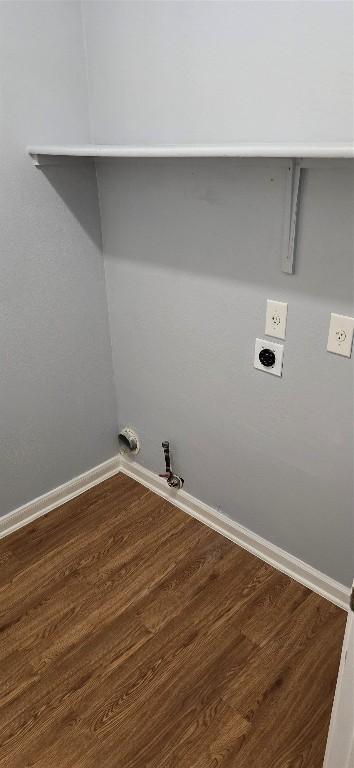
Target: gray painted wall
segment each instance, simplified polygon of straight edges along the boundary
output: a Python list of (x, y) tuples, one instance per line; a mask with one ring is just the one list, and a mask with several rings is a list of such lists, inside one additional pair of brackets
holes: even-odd
[[(330, 311), (353, 314), (353, 169), (317, 169), (306, 172), (300, 218), (296, 275), (288, 276), (280, 272), (285, 176), (281, 162), (213, 160), (131, 160), (101, 164), (98, 173), (109, 307), (120, 424), (132, 423), (142, 435), (141, 463), (156, 471), (162, 469), (161, 439), (171, 439), (177, 468), (185, 477), (187, 490), (341, 582), (349, 584), (353, 576), (353, 363), (325, 352)], [(351, 141), (353, 136), (352, 95), (353, 68), (352, 3), (337, 2), (254, 2), (84, 3), (93, 132), (94, 140), (110, 143), (139, 141), (188, 142), (247, 140)], [(263, 335), (267, 297), (289, 301), (288, 337), (286, 341), (284, 376), (281, 380), (253, 369), (254, 338)]]
[[(255, 531), (348, 585), (352, 577), (351, 552), (353, 491), (352, 362), (325, 353), (329, 311), (353, 313), (353, 178), (350, 169), (314, 169), (305, 174), (295, 277), (279, 272), (285, 176), (281, 162), (202, 160), (133, 160), (99, 164), (99, 183), (114, 366), (121, 424), (132, 421), (143, 437), (142, 463), (157, 471), (161, 468), (161, 439), (171, 439), (177, 468), (186, 476), (186, 488)], [(114, 426), (117, 419), (106, 312), (95, 177), (91, 165), (61, 166), (35, 172), (23, 151), (25, 143), (86, 141), (90, 137), (80, 15), (77, 3), (0, 3), (1, 183), (0, 187), (2, 264), (0, 345), (1, 359), (1, 513), (8, 510), (109, 457), (115, 451)], [(88, 53), (93, 139), (108, 142), (130, 141), (347, 140), (352, 136), (350, 3), (227, 3), (219, 16), (216, 3), (101, 3), (84, 3)], [(283, 380), (255, 371), (252, 365), (254, 338), (263, 333), (266, 297), (290, 302)], [(263, 62), (255, 66), (262, 45)]]
[[(295, 276), (288, 276), (280, 271), (285, 173), (280, 161), (190, 160), (135, 160), (101, 164), (99, 174), (103, 235), (115, 376), (118, 394), (120, 424), (132, 423), (141, 435), (143, 448), (139, 461), (156, 472), (162, 469), (161, 439), (171, 439), (177, 469), (185, 478), (187, 490), (283, 548), (344, 583), (349, 584), (353, 576), (352, 553), (353, 529), (353, 362), (325, 352), (330, 311), (353, 315), (353, 218), (354, 194), (352, 169), (320, 169), (307, 171), (304, 179)], [(290, 302), (283, 379), (253, 369), (254, 338), (263, 336), (267, 297)]]
[(8, 511), (112, 456), (115, 450), (114, 431), (116, 412), (101, 247), (96, 185), (94, 167), (50, 168), (44, 173), (33, 168), (24, 148), (30, 142), (88, 141), (87, 95), (80, 7), (77, 2), (0, 2), (0, 238), (1, 260), (0, 305), (0, 515)]
[(246, 141), (295, 141), (324, 142), (353, 141), (353, 6), (350, 0), (315, 1), (297, 0), (282, 2), (272, 0), (224, 2), (204, 0), (181, 1), (127, 2), (99, 0), (83, 3), (88, 45), (94, 138), (103, 143), (137, 142), (196, 143)]

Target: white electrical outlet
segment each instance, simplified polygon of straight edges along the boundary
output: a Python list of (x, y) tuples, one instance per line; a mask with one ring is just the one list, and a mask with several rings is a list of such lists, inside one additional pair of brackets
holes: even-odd
[(257, 369), (278, 376), (282, 376), (284, 345), (257, 338), (255, 343), (254, 366)]
[(267, 304), (266, 317), (265, 334), (271, 336), (282, 339), (285, 339), (286, 333), (288, 303), (277, 301), (267, 299)]
[(327, 347), (327, 351), (350, 358), (351, 356), (353, 338), (354, 324), (354, 318), (352, 317), (331, 313), (331, 314)]

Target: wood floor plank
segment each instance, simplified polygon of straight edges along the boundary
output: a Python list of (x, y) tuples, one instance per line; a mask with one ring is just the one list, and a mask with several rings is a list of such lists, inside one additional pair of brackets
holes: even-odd
[(252, 614), (242, 627), (243, 633), (260, 647), (270, 641), (274, 635), (278, 633), (283, 626), (287, 627), (297, 609), (301, 606), (306, 598), (310, 594), (310, 590), (279, 572), (274, 572), (271, 583), (268, 590), (261, 593), (258, 602), (254, 605), (254, 609)]
[(269, 690), (273, 690), (283, 678), (284, 671), (300, 663), (304, 655), (311, 657), (315, 647), (315, 636), (321, 640), (326, 629), (333, 632), (336, 637), (338, 633), (338, 622), (342, 627), (342, 617), (335, 607), (323, 600), (319, 602), (317, 594), (311, 593), (300, 607), (294, 613), (291, 621), (268, 643), (259, 649), (245, 669), (240, 674), (237, 679), (230, 683), (227, 695), (228, 702), (239, 713), (251, 720), (260, 703), (267, 695)]
[[(269, 687), (265, 687), (263, 693), (254, 708), (254, 700), (242, 707), (243, 715), (247, 709), (246, 719), (250, 720), (252, 727), (248, 733), (248, 737), (240, 749), (236, 748), (230, 759), (230, 767), (235, 764), (240, 768), (248, 768), (249, 764), (257, 768), (261, 768), (266, 764), (279, 768), (285, 765), (294, 768), (301, 764), (309, 768), (315, 768), (322, 765), (323, 757), (323, 744), (317, 734), (327, 732), (331, 709), (331, 693), (335, 684), (338, 667), (338, 653), (337, 642), (338, 622), (341, 617), (336, 616), (336, 621), (323, 622), (319, 631), (313, 629), (308, 635), (311, 639), (309, 651), (303, 648), (295, 659), (289, 658), (285, 667), (277, 655), (275, 658), (278, 675)], [(325, 664), (325, 675), (322, 666), (324, 662), (322, 651), (325, 646), (329, 657)], [(274, 740), (274, 729), (277, 722), (279, 725)], [(317, 703), (314, 707), (314, 695)]]
[(168, 756), (165, 762), (161, 763), (161, 768), (178, 768), (182, 766), (188, 766), (204, 768), (209, 765), (220, 765), (230, 749), (234, 749), (236, 744), (241, 744), (251, 727), (249, 723), (241, 717), (237, 717), (221, 698), (208, 705), (202, 708), (198, 716), (185, 727), (184, 732), (175, 749)]
[(321, 768), (345, 622), (345, 613), (233, 544), (121, 474), (106, 481), (0, 542), (0, 768), (165, 768), (313, 768)]
[[(133, 669), (127, 685), (123, 685), (121, 697), (113, 695), (110, 701), (94, 705), (87, 715), (91, 731), (105, 733), (109, 749), (117, 729), (123, 738), (119, 765), (131, 766), (152, 763), (156, 757), (163, 758), (182, 740), (187, 724), (196, 722), (205, 710), (213, 706), (223, 688), (224, 681), (233, 665), (235, 674), (246, 662), (254, 647), (243, 636), (231, 637), (225, 626), (224, 632), (218, 636), (211, 637), (203, 633), (197, 637), (194, 631), (185, 639), (180, 639), (176, 646), (175, 654), (170, 652), (166, 655), (157, 654), (145, 664), (140, 663), (138, 676)], [(154, 704), (154, 710), (147, 719), (146, 714), (150, 699)], [(145, 650), (155, 650), (156, 638), (145, 646)], [(138, 740), (133, 736), (139, 734)]]
[(36, 553), (36, 564), (48, 553), (52, 553), (61, 546), (77, 536), (82, 537), (84, 541), (88, 538), (90, 531), (95, 531), (102, 521), (106, 524), (126, 515), (127, 508), (131, 509), (135, 503), (143, 504), (145, 489), (131, 481), (128, 477), (121, 475), (117, 485), (117, 478), (113, 477), (92, 488), (81, 495), (29, 524), (2, 540), (0, 551), (0, 563), (3, 556), (7, 559), (6, 579), (10, 579), (12, 571), (18, 576), (22, 570), (33, 563), (33, 554)]

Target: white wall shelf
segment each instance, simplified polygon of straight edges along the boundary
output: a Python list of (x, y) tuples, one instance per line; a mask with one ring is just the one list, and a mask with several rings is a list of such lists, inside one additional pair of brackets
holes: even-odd
[(95, 144), (81, 145), (32, 145), (27, 147), (27, 151), (31, 156), (35, 165), (40, 165), (47, 162), (45, 158), (56, 156), (61, 157), (104, 158), (143, 157), (209, 157), (300, 158), (345, 159), (354, 158), (354, 144), (330, 144), (326, 145), (306, 144), (240, 143), (239, 144), (205, 145), (102, 145)]
[(286, 220), (284, 230), (284, 240), (281, 258), (281, 270), (289, 274), (294, 273), (296, 234), (301, 188), (302, 169), (319, 166), (321, 160), (327, 162), (335, 160), (340, 163), (354, 158), (354, 144), (334, 144), (324, 145), (308, 144), (238, 143), (240, 144), (220, 145), (98, 145), (94, 144), (82, 145), (31, 145), (26, 148), (35, 166), (40, 167), (60, 163), (64, 159), (76, 158), (97, 160), (103, 158), (185, 158), (190, 157), (203, 158), (281, 158), (286, 161), (288, 168), (288, 175), (286, 191)]

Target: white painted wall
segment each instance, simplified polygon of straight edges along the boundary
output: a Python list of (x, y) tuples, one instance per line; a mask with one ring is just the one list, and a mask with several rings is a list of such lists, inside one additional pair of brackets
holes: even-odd
[(34, 169), (24, 149), (28, 142), (88, 141), (88, 108), (80, 4), (75, 2), (0, 2), (0, 239), (1, 261), (0, 299), (0, 515), (59, 485), (111, 456), (115, 450), (115, 425), (116, 417), (95, 174), (93, 166), (55, 167), (42, 171)]
[(351, 142), (353, 138), (353, 6), (350, 0), (315, 1), (303, 0), (252, 0), (223, 2), (206, 0), (122, 2), (118, 0), (93, 2), (84, 0), (83, 6), (88, 44), (94, 139), (104, 143), (145, 142), (160, 143), (216, 143), (244, 141), (307, 142)]

